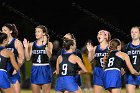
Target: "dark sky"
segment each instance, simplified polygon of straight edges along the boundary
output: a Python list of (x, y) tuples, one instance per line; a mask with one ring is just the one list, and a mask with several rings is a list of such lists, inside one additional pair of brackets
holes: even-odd
[(80, 49), (85, 43), (88, 39), (92, 39), (92, 40), (95, 45), (98, 44), (97, 41), (96, 37), (97, 33), (100, 29), (106, 29), (110, 31), (112, 35), (113, 39), (115, 37), (120, 39), (127, 43), (131, 40), (129, 34), (131, 27), (136, 25), (140, 26), (140, 20), (139, 7), (140, 3), (138, 1), (128, 2), (117, 1), (117, 2), (114, 1), (110, 2), (106, 2), (106, 0), (102, 1), (98, 0), (99, 1), (91, 0), (1, 0), (0, 9), (0, 26), (1, 26), (6, 23), (15, 23), (17, 26), (19, 30), (19, 39), (23, 40), (24, 37), (30, 40), (31, 41), (35, 40), (34, 35), (34, 28), (39, 24), (46, 25), (49, 29), (49, 33), (51, 37), (51, 41), (57, 39), (61, 41), (62, 36), (67, 33), (70, 32), (74, 34), (77, 40), (77, 44)]

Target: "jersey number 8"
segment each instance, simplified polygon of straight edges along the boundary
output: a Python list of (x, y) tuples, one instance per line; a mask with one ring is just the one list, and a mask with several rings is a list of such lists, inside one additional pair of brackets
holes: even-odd
[(114, 57), (110, 58), (109, 57), (108, 67), (114, 66), (113, 65), (114, 61)]

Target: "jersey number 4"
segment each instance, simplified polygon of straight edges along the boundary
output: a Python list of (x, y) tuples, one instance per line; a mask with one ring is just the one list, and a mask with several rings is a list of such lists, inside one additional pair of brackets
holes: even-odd
[(39, 55), (37, 59), (37, 62), (40, 63), (41, 63), (41, 55)]

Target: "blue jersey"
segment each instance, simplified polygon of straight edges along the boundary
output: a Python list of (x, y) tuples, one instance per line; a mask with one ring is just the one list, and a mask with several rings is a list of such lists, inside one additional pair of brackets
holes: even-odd
[(136, 46), (132, 45), (131, 41), (130, 44), (129, 42), (126, 48), (126, 53), (129, 55), (131, 63), (133, 66), (135, 70), (140, 71), (140, 44)]
[[(83, 60), (82, 55), (80, 50), (79, 49), (75, 49), (75, 52), (72, 53), (74, 54), (81, 58), (82, 62)], [(65, 48), (63, 48), (58, 52), (58, 56), (61, 55), (65, 54), (66, 52)]]
[(67, 90), (68, 91), (73, 92), (78, 90), (78, 83), (76, 81), (75, 77), (76, 73), (76, 69), (75, 68), (76, 64), (74, 64), (68, 60), (69, 58), (73, 53), (66, 53), (62, 55), (62, 61), (59, 65), (59, 77), (58, 77), (56, 82), (56, 86), (55, 90), (58, 91), (63, 91)]
[(104, 67), (103, 57), (107, 54), (108, 48), (107, 48), (103, 50), (100, 48), (100, 44), (99, 46), (98, 44), (95, 50), (95, 58), (96, 62), (95, 66), (93, 70), (94, 74), (93, 77), (94, 75), (93, 80), (93, 85), (96, 85), (104, 87), (103, 86), (103, 78), (104, 72), (103, 65)]
[[(116, 88), (121, 88), (121, 74), (120, 70), (122, 66), (123, 61), (124, 63), (123, 59), (119, 58), (121, 57), (116, 56), (116, 53), (119, 51), (112, 51), (109, 56), (106, 63), (105, 64), (104, 76), (103, 77), (104, 81), (103, 79), (105, 89)], [(111, 78), (112, 77), (114, 78)]]
[[(7, 63), (9, 62), (9, 58), (7, 58), (1, 55), (1, 52), (0, 54), (0, 88), (10, 88), (11, 83), (10, 83), (7, 73), (6, 68), (7, 70)], [(0, 53), (4, 48), (5, 47), (0, 47)]]
[[(7, 67), (7, 63), (9, 60), (9, 58), (7, 58), (1, 55), (1, 52), (0, 55), (0, 69), (2, 69), (6, 71)], [(4, 49), (6, 48), (4, 47), (0, 47), (0, 52)]]
[(46, 45), (37, 46), (36, 42), (37, 43), (36, 41), (33, 42), (32, 51), (32, 58), (31, 56), (32, 63), (38, 64), (49, 63), (49, 58), (48, 57), (45, 49)]
[[(15, 41), (16, 41), (16, 38), (13, 38), (12, 41), (6, 47), (9, 50), (11, 50), (14, 53), (16, 61), (18, 56), (18, 52), (15, 46)], [(7, 70), (9, 75), (11, 76), (14, 70), (14, 69), (12, 65), (11, 62), (8, 63), (8, 65), (7, 65)], [(10, 60), (9, 60), (10, 61)], [(17, 62), (17, 61), (16, 62)]]
[[(79, 49), (75, 49), (75, 52), (72, 53), (74, 54), (81, 58), (81, 59), (83, 63), (83, 60), (81, 52)], [(81, 86), (82, 82), (81, 84), (81, 78), (79, 74), (76, 74), (75, 78), (78, 85)], [(58, 52), (58, 56), (61, 55), (65, 54), (66, 52), (65, 48), (63, 48)], [(76, 72), (77, 72), (82, 69), (78, 66), (77, 62), (75, 66)]]
[[(72, 53), (76, 55), (82, 60), (83, 63), (83, 61), (82, 55), (79, 49), (75, 49), (75, 52)], [(58, 56), (61, 55), (65, 54), (66, 52), (65, 48), (63, 48), (58, 52)], [(77, 63), (76, 66), (77, 71), (81, 70), (81, 69), (78, 65)]]
[(119, 58), (121, 57), (116, 56), (116, 53), (119, 51), (112, 51), (109, 56), (106, 63), (105, 64), (105, 70), (108, 69), (114, 68), (118, 68), (120, 70), (122, 66), (123, 61), (124, 63), (123, 59)]
[[(12, 66), (11, 62), (8, 62), (7, 67), (8, 75), (11, 83), (14, 84), (16, 83), (16, 81), (20, 82), (20, 73), (19, 70), (16, 74), (12, 75), (12, 74), (14, 70), (13, 66)], [(15, 39), (14, 37), (11, 42), (6, 46), (7, 49), (12, 51), (14, 53), (16, 61), (17, 63), (18, 52), (15, 46), (16, 37)], [(10, 61), (10, 60), (9, 59), (9, 61)]]
[(52, 77), (51, 68), (49, 63), (49, 59), (48, 57), (45, 49), (46, 45), (37, 46), (37, 41), (34, 41), (33, 43), (32, 50), (32, 54), (31, 58), (33, 65), (32, 64), (31, 77), (31, 84), (47, 84), (51, 83)]
[(102, 68), (104, 64), (103, 59), (103, 57), (107, 54), (108, 48), (107, 48), (103, 50), (100, 48), (100, 44), (99, 46), (98, 44), (95, 50), (95, 55), (96, 65), (94, 66), (99, 67), (101, 67)]
[[(140, 44), (136, 46), (133, 45), (132, 42), (131, 42), (127, 44), (126, 50), (125, 50), (128, 55), (129, 55), (131, 63), (135, 70), (137, 70), (139, 73), (140, 69)], [(125, 76), (124, 75), (124, 80), (125, 84), (140, 85), (140, 76), (136, 76), (130, 73), (130, 72), (126, 66), (126, 71), (127, 69)]]
[(74, 64), (68, 60), (71, 55), (72, 54), (74, 53), (67, 53), (63, 55), (62, 56), (62, 61), (59, 65), (59, 76), (75, 76), (76, 72), (75, 67), (76, 64)]

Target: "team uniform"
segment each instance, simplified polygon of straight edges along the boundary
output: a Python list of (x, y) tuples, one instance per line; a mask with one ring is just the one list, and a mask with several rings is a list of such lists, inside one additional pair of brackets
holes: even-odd
[[(7, 65), (7, 70), (10, 81), (12, 84), (15, 84), (17, 80), (20, 84), (21, 81), (20, 80), (21, 75), (20, 77), (20, 72), (19, 70), (16, 74), (12, 75), (12, 74), (14, 70), (13, 66), (12, 66), (11, 62), (8, 62)], [(16, 48), (15, 49), (15, 44), (16, 38), (13, 38), (11, 42), (6, 46), (7, 49), (12, 51), (14, 53), (15, 57), (16, 60), (17, 60), (18, 54), (18, 52)], [(9, 59), (9, 61), (10, 61), (10, 60)], [(17, 61), (16, 61), (16, 62), (17, 62)]]
[[(128, 42), (126, 49), (126, 53), (129, 55), (131, 63), (136, 71), (139, 72), (140, 70), (140, 44), (136, 46), (132, 45), (131, 41), (129, 44)], [(129, 70), (127, 69), (126, 73), (124, 77), (124, 80), (125, 84), (140, 85), (140, 76), (136, 76), (131, 74)]]
[(100, 44), (99, 46), (98, 44), (95, 50), (95, 58), (96, 62), (95, 66), (93, 70), (94, 74), (93, 77), (93, 85), (94, 85), (102, 86), (103, 88), (103, 77), (104, 71), (103, 67), (104, 67), (103, 57), (107, 54), (108, 48), (107, 48), (103, 50), (100, 48)]
[(59, 65), (59, 74), (56, 82), (56, 86), (55, 90), (58, 91), (62, 91), (60, 92), (66, 91), (73, 92), (78, 90), (78, 85), (75, 78), (76, 72), (76, 68), (75, 70), (76, 64), (71, 63), (73, 62), (68, 61), (69, 57), (74, 53), (65, 53), (67, 54), (63, 54), (62, 57), (62, 61)]
[(103, 77), (104, 79), (103, 78), (104, 86), (105, 89), (117, 88), (121, 88), (122, 84), (121, 86), (121, 74), (120, 70), (122, 66), (122, 63), (125, 61), (123, 59), (117, 56), (116, 57), (116, 53), (119, 51), (112, 51), (109, 56), (106, 63), (105, 64), (104, 75)]
[[(81, 82), (82, 82), (80, 74), (77, 73), (75, 76), (76, 81), (79, 86), (83, 85), (82, 84)], [(72, 52), (79, 57), (82, 61), (83, 63), (83, 60), (82, 55), (79, 49), (75, 49), (75, 52)], [(63, 48), (58, 52), (58, 56), (61, 55), (65, 54), (66, 52), (65, 48)], [(79, 64), (76, 64), (76, 68), (75, 68), (77, 72), (82, 69), (77, 65)]]
[(32, 50), (32, 54), (31, 58), (32, 62), (31, 79), (31, 84), (47, 84), (51, 83), (52, 77), (51, 68), (49, 63), (49, 59), (48, 57), (45, 49), (46, 45), (37, 46), (37, 42), (35, 40), (33, 43)]
[[(10, 84), (11, 84), (8, 77), (7, 73), (7, 69), (6, 71), (7, 67), (7, 63), (9, 60), (9, 58), (7, 58), (1, 55), (1, 52), (0, 55), (0, 88), (10, 88), (11, 87)], [(0, 53), (4, 48), (5, 47), (0, 47)]]

